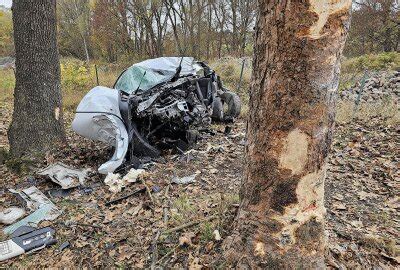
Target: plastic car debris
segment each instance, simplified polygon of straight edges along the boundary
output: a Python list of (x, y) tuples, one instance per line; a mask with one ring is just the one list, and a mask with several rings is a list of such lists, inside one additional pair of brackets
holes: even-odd
[(62, 189), (69, 189), (80, 185), (84, 185), (84, 181), (90, 169), (86, 169), (82, 170), (75, 169), (61, 163), (55, 163), (38, 172), (38, 174), (43, 176), (47, 176), (55, 183), (60, 185)]
[(151, 189), (153, 193), (157, 193), (161, 191), (161, 187), (157, 186), (152, 186), (152, 188)]
[(38, 189), (34, 186), (18, 191), (13, 189), (9, 189), (9, 191), (20, 196), (25, 202), (27, 207), (31, 210), (36, 210), (40, 208), (41, 206), (46, 205), (51, 205), (55, 207), (53, 203)]
[(198, 174), (196, 173), (194, 174), (189, 176), (181, 177), (173, 177), (171, 181), (172, 183), (179, 184), (187, 184), (195, 182), (195, 179)]
[(120, 192), (127, 184), (136, 182), (139, 176), (143, 174), (146, 171), (142, 169), (135, 169), (133, 168), (129, 170), (129, 171), (125, 176), (121, 178), (120, 174), (108, 173), (108, 174), (105, 179), (104, 182), (108, 187), (109, 185), (109, 190), (114, 193)]
[(12, 189), (8, 189), (12, 192), (20, 196), (25, 202), (27, 207), (34, 212), (17, 222), (5, 228), (3, 231), (6, 235), (12, 233), (17, 229), (22, 226), (30, 225), (36, 227), (41, 221), (46, 220), (50, 221), (56, 219), (62, 212), (39, 190), (34, 186), (18, 191)]
[(13, 223), (20, 218), (25, 215), (26, 211), (22, 208), (16, 207), (9, 207), (0, 212), (0, 223), (6, 224), (8, 225)]
[(51, 216), (52, 210), (55, 210), (49, 205), (48, 204), (44, 205), (35, 211), (31, 214), (17, 222), (5, 228), (4, 228), (3, 232), (6, 234), (9, 234), (13, 232), (17, 229), (22, 226), (30, 225), (36, 227), (41, 221), (46, 220), (52, 220), (52, 219), (48, 217)]
[(1, 242), (0, 243), (0, 262), (20, 255), (24, 253), (31, 252), (39, 250), (56, 243), (54, 236), (55, 232), (53, 228), (47, 227), (38, 229), (28, 226), (21, 226), (18, 230), (14, 232), (11, 239)]
[(93, 188), (91, 187), (85, 187), (80, 190), (82, 194), (87, 195), (92, 193), (93, 192)]
[(108, 173), (104, 181), (105, 184), (109, 187), (109, 191), (116, 193), (120, 192), (124, 186), (123, 182), (121, 181), (120, 174)]
[(60, 245), (57, 250), (59, 251), (57, 252), (61, 252), (65, 249), (69, 247), (70, 247), (70, 242), (68, 241), (66, 241), (61, 244)]
[(63, 189), (57, 188), (59, 189), (51, 189), (47, 191), (47, 195), (48, 194), (50, 198), (62, 198), (66, 197), (70, 195), (72, 191), (72, 189)]
[(145, 173), (145, 170), (143, 169), (137, 169), (131, 168), (128, 173), (122, 178), (122, 181), (128, 183), (133, 183), (137, 181), (138, 177), (144, 173)]

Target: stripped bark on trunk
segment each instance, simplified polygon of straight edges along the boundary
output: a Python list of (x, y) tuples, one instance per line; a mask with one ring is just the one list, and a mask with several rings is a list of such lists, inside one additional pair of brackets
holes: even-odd
[(351, 0), (309, 0), (303, 1), (259, 0), (258, 6), (259, 14), (256, 28), (252, 82), (250, 94), (250, 110), (247, 125), (246, 169), (240, 194), (241, 203), (232, 234), (224, 243), (224, 252), (229, 263), (240, 268), (293, 269), (305, 269), (324, 268), (324, 250), (325, 246), (324, 231), (324, 182), (326, 170), (326, 161), (332, 138), (332, 130), (334, 122), (336, 93), (339, 79), (340, 66), (339, 62), (349, 27)]

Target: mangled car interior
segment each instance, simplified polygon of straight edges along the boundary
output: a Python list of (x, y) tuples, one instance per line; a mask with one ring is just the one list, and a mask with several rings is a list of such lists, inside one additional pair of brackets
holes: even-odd
[(202, 131), (206, 130), (212, 121), (223, 122), (233, 121), (240, 113), (241, 104), (239, 96), (225, 88), (220, 77), (205, 63), (196, 61), (191, 57), (163, 57), (144, 61), (133, 65), (124, 71), (117, 79), (112, 89), (102, 86), (98, 86), (89, 91), (79, 104), (72, 125), (73, 130), (84, 137), (106, 143), (114, 148), (113, 155), (110, 160), (100, 166), (98, 170), (102, 175), (113, 171), (125, 164), (132, 164), (137, 168), (140, 163), (140, 158), (146, 157), (155, 158), (159, 157), (164, 149), (174, 149), (179, 152), (183, 153), (199, 139)]

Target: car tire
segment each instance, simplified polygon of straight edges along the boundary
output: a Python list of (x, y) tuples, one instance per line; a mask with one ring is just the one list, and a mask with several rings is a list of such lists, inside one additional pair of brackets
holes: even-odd
[(224, 117), (223, 105), (222, 101), (220, 97), (215, 97), (212, 104), (212, 119), (216, 121), (223, 121)]
[(236, 93), (229, 91), (224, 91), (220, 96), (222, 102), (227, 104), (228, 106), (226, 113), (225, 111), (224, 113), (222, 109), (223, 115), (223, 119), (225, 120), (229, 120), (235, 118), (239, 116), (241, 111), (241, 102), (240, 98)]

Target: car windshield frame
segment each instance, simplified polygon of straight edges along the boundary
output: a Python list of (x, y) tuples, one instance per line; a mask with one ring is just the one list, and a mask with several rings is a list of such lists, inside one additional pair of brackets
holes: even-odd
[(173, 77), (175, 73), (167, 70), (163, 70), (151, 69), (140, 66), (132, 66), (127, 69), (120, 75), (115, 83), (113, 88), (118, 90), (123, 91), (129, 94), (136, 94), (139, 90), (142, 92), (146, 92), (156, 86), (163, 83), (169, 81)]
[(147, 92), (156, 86), (169, 81), (173, 78), (180, 64), (181, 65), (180, 76), (191, 75), (204, 73), (202, 65), (195, 61), (193, 57), (161, 57), (153, 59), (149, 59), (135, 64), (123, 71), (114, 84), (113, 88), (127, 93), (128, 94), (137, 94), (139, 87), (141, 93)]

